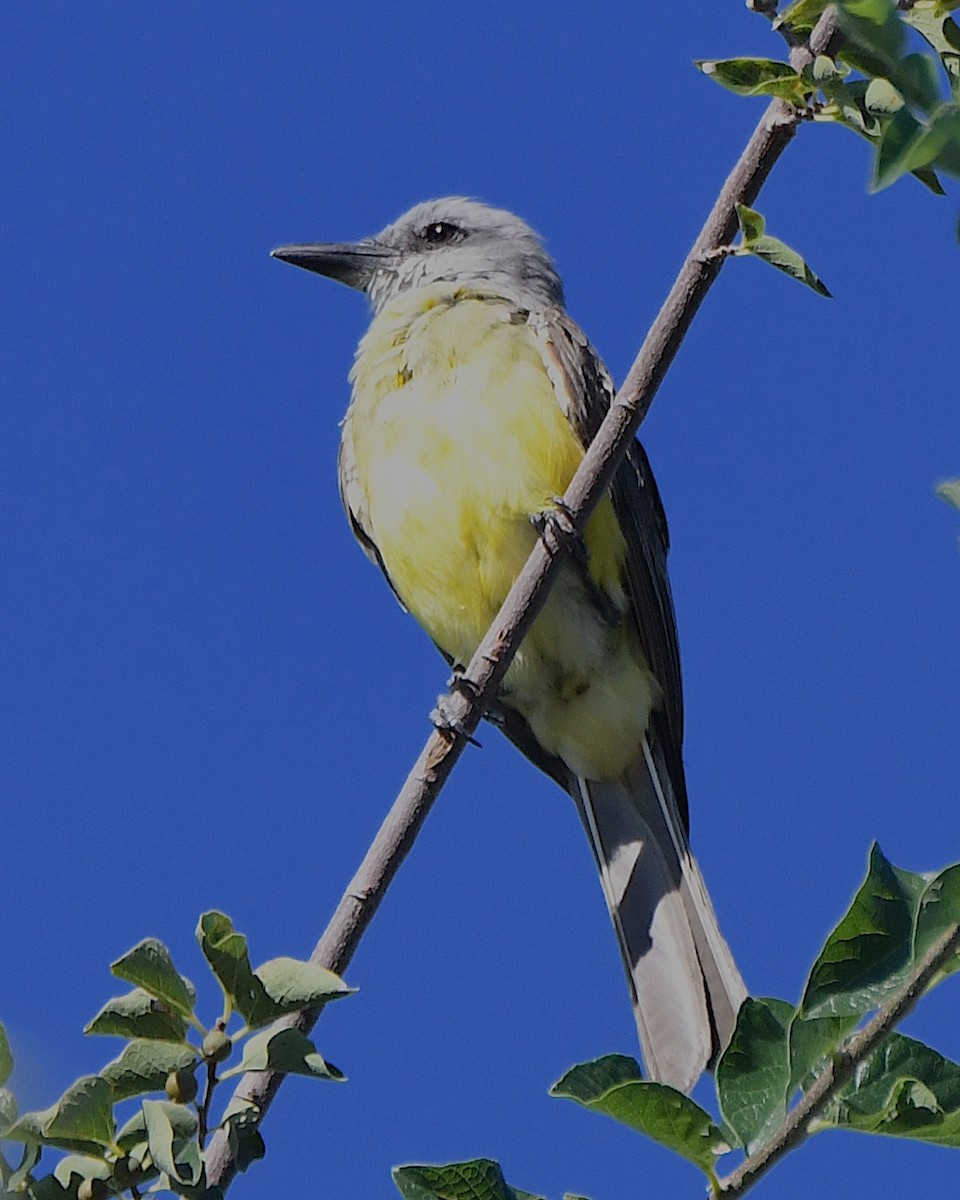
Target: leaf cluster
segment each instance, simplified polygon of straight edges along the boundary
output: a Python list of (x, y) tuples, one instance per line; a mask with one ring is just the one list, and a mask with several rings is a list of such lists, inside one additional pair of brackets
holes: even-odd
[[(281, 956), (252, 968), (246, 939), (222, 912), (210, 911), (201, 916), (195, 936), (223, 995), (222, 1010), (208, 1028), (198, 1017), (196, 989), (177, 969), (165, 944), (153, 938), (143, 940), (110, 966), (113, 974), (134, 987), (106, 1002), (83, 1032), (124, 1038), (125, 1048), (97, 1074), (80, 1078), (48, 1109), (19, 1114), (14, 1096), (6, 1086), (14, 1065), (9, 1045), (0, 1025), (0, 1141), (21, 1145), (16, 1165), (0, 1152), (0, 1200), (101, 1200), (117, 1194), (171, 1193), (197, 1200), (216, 1200), (220, 1190), (207, 1186), (204, 1158), (207, 1137), (214, 1127), (224, 1128), (241, 1170), (265, 1153), (256, 1105), (229, 1105), (216, 1126), (211, 1123), (212, 1099), (219, 1082), (247, 1071), (264, 1069), (340, 1081), (345, 1076), (320, 1055), (312, 1041), (291, 1024), (269, 1025), (300, 1010), (315, 1008), (352, 992), (338, 975), (306, 961)], [(66, 1152), (49, 1174), (38, 1174), (41, 1156), (46, 1148)], [(125, 1121), (117, 1108), (136, 1098), (140, 1103)], [(227, 1064), (240, 1047), (238, 1061)]]
[[(944, 193), (938, 172), (960, 178), (960, 27), (951, 13), (960, 6), (960, 0), (918, 0), (901, 8), (891, 0), (838, 0), (842, 44), (834, 57), (820, 55), (803, 71), (779, 60), (756, 58), (699, 61), (696, 65), (708, 76), (737, 95), (777, 97), (794, 107), (801, 116), (846, 127), (871, 142), (875, 149), (871, 187), (877, 191), (910, 173), (939, 195)], [(830, 0), (795, 0), (773, 23), (795, 40), (807, 37), (828, 6)], [(919, 34), (929, 49), (919, 53), (910, 49), (910, 29)]]
[[(718, 1116), (675, 1089), (643, 1078), (636, 1060), (616, 1053), (573, 1067), (553, 1087), (550, 1093), (612, 1118), (684, 1157), (704, 1173), (715, 1196), (725, 1189), (718, 1175), (718, 1159), (734, 1150), (749, 1154), (771, 1141), (828, 1067), (846, 1055), (863, 1020), (900, 997), (933, 947), (960, 925), (960, 863), (938, 873), (918, 874), (896, 868), (873, 846), (866, 876), (845, 915), (828, 937), (809, 974), (799, 1004), (773, 998), (748, 998), (741, 1009), (735, 1031), (716, 1068)], [(960, 1066), (915, 1039), (891, 1031), (818, 1112), (810, 1132), (838, 1129), (903, 1137), (960, 1149)], [(394, 1171), (395, 1182), (407, 1200), (537, 1200), (506, 1183), (499, 1166), (488, 1159), (437, 1167), (407, 1166)], [(955, 945), (932, 979), (931, 987), (960, 967)]]

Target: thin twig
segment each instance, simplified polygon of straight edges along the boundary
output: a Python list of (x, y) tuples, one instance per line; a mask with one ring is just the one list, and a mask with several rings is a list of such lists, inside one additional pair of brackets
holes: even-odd
[[(443, 706), (456, 730), (433, 731), (312, 954), (311, 961), (341, 974), (346, 968), (389, 885), (413, 843), (433, 803), (486, 710), (491, 706), (513, 655), (546, 598), (548, 586), (558, 571), (563, 554), (562, 549), (548, 550), (540, 538), (462, 677), (468, 686), (453, 688)], [(730, 242), (737, 226), (735, 204), (752, 202), (796, 130), (798, 111), (776, 99), (768, 107), (724, 186), (617, 396), (562, 500), (579, 532), (612, 479), (723, 260), (711, 253)], [(242, 1077), (230, 1103), (251, 1103), (264, 1113), (284, 1078), (274, 1072), (255, 1072)], [(225, 1190), (238, 1169), (223, 1128), (212, 1136), (207, 1155), (207, 1183)], [(837, 31), (836, 13), (832, 6), (824, 14), (806, 46), (791, 53), (791, 63), (799, 69), (827, 47)], [(317, 1021), (320, 1009), (295, 1014), (277, 1025), (292, 1025), (307, 1033)]]
[(217, 1065), (214, 1061), (206, 1062), (206, 1075), (204, 1095), (198, 1109), (198, 1138), (200, 1149), (204, 1148), (209, 1128), (209, 1116), (213, 1095), (218, 1082), (216, 1074)]
[(767, 1143), (747, 1158), (737, 1170), (721, 1180), (711, 1195), (714, 1199), (741, 1196), (786, 1154), (804, 1141), (812, 1133), (811, 1122), (878, 1048), (892, 1030), (911, 1010), (941, 968), (960, 946), (960, 925), (954, 924), (924, 955), (908, 982), (886, 1005), (882, 1006), (871, 1020), (840, 1049)]
[[(778, 0), (747, 0), (747, 8), (765, 17), (773, 23), (777, 22), (778, 14)], [(802, 45), (801, 41), (793, 32), (789, 25), (785, 23), (774, 25), (775, 30), (782, 36), (791, 49)]]

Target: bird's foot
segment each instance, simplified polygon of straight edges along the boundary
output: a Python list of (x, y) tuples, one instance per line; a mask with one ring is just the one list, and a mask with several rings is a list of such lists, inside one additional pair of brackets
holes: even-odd
[[(466, 728), (461, 719), (454, 714), (451, 709), (451, 697), (446, 693), (437, 698), (436, 706), (430, 714), (430, 720), (438, 731), (446, 733), (450, 733), (463, 738), (472, 745), (482, 749), (481, 744)], [(459, 681), (468, 695), (473, 685), (461, 677)], [(459, 690), (455, 675), (449, 685), (453, 688)]]
[(552, 554), (564, 549), (576, 563), (586, 567), (590, 555), (582, 536), (576, 530), (571, 510), (561, 497), (551, 497), (552, 507), (530, 515), (529, 520), (548, 549)]
[(463, 668), (455, 667), (446, 684), (448, 690), (460, 692), (471, 702), (475, 702), (479, 698), (480, 690), (475, 682), (465, 676)]

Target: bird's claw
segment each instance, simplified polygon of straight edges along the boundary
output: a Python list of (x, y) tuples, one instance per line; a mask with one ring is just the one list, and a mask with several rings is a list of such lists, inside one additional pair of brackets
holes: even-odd
[(577, 532), (571, 510), (561, 497), (551, 497), (552, 507), (530, 515), (530, 521), (547, 548), (553, 553), (561, 549), (566, 550), (577, 563), (585, 565), (589, 557), (586, 545), (581, 535)]
[(479, 696), (479, 689), (475, 682), (464, 675), (462, 669), (455, 669), (445, 684), (449, 690), (460, 692), (471, 702), (475, 702)]
[[(438, 697), (436, 705), (430, 714), (430, 719), (433, 724), (440, 732), (451, 733), (463, 738), (471, 745), (481, 748), (481, 743), (467, 731), (462, 721), (451, 712), (450, 705), (450, 698), (446, 693)], [(451, 681), (451, 686), (457, 685)], [(461, 684), (467, 682), (461, 680)]]

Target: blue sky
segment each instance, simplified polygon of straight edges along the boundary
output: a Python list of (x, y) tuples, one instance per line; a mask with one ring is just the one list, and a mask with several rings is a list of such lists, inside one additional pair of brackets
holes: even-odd
[[(336, 497), (335, 454), (351, 356), (367, 316), (360, 296), (268, 258), (281, 242), (349, 238), (376, 230), (420, 198), (472, 194), (519, 212), (543, 233), (565, 279), (570, 308), (620, 379), (763, 105), (727, 95), (691, 67), (692, 58), (782, 53), (763, 21), (736, 2), (690, 7), (451, 5), (172, 3), (161, 5), (47, 3), (3, 6), (0, 29), (7, 102), (2, 122), (4, 395), (0, 416), (0, 705), (5, 910), (0, 1008), (20, 1064), (15, 1084), (25, 1106), (39, 1107), (117, 1051), (79, 1030), (118, 985), (106, 965), (144, 935), (165, 939), (185, 973), (203, 981), (192, 929), (204, 908), (222, 907), (250, 937), (254, 959), (308, 953), (420, 746), (447, 669), (351, 540)], [(817, 948), (859, 882), (872, 838), (899, 864), (920, 871), (958, 860), (958, 515), (933, 497), (935, 483), (960, 472), (955, 207), (910, 181), (868, 198), (868, 148), (841, 130), (805, 127), (758, 200), (771, 232), (800, 249), (835, 294), (828, 302), (753, 261), (729, 263), (696, 322), (642, 430), (671, 520), (673, 580), (684, 660), (693, 841), (742, 971), (754, 992), (796, 998)], [(347, 974), (360, 993), (330, 1009), (317, 1030), (320, 1049), (351, 1078), (342, 1088), (289, 1080), (267, 1123), (268, 1158), (235, 1184), (236, 1198), (290, 1194), (392, 1195), (391, 1164), (492, 1155), (518, 1187), (557, 1198), (567, 1189), (604, 1200), (697, 1192), (696, 1172), (621, 1128), (545, 1095), (570, 1064), (610, 1051), (636, 1052), (632, 1015), (588, 849), (569, 801), (489, 729), (457, 770)], [(948, 1151), (838, 1134), (815, 1138), (756, 1193), (902, 1196), (920, 1175), (931, 1192), (955, 1184)], [(927, 999), (906, 1029), (957, 1059), (956, 984)]]

